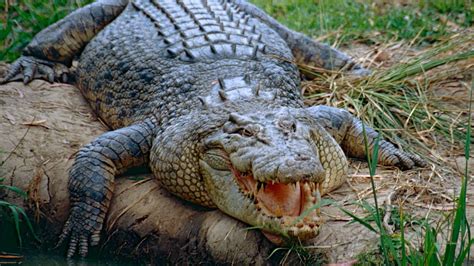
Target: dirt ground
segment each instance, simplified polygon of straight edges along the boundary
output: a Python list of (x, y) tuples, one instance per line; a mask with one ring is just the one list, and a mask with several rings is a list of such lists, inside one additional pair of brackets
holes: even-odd
[[(7, 198), (28, 208), (43, 224), (56, 225), (46, 231), (54, 239), (67, 215), (68, 203), (66, 188), (67, 180), (67, 170), (71, 163), (71, 158), (80, 147), (107, 130), (92, 113), (77, 89), (67, 84), (52, 84), (42, 81), (34, 81), (28, 86), (16, 82), (0, 86), (0, 161), (6, 161), (0, 170), (7, 183), (28, 190), (30, 201), (24, 202), (8, 193)], [(106, 246), (116, 248), (116, 253), (140, 256), (160, 255), (167, 259), (179, 261), (173, 251), (181, 249), (178, 253), (194, 254), (205, 261), (233, 262), (262, 264), (292, 259), (293, 254), (286, 259), (284, 250), (274, 259), (267, 260), (274, 247), (257, 232), (245, 230), (246, 226), (216, 211), (204, 210), (183, 202), (167, 194), (149, 177), (139, 180), (128, 177), (117, 179), (118, 184), (108, 217)], [(459, 192), (461, 172), (464, 166), (464, 157), (461, 148), (446, 148), (440, 145), (434, 148), (439, 156), (444, 158), (445, 164), (402, 172), (395, 168), (379, 167), (375, 178), (379, 204), (387, 210), (401, 206), (404, 212), (418, 219), (426, 217), (435, 224), (443, 219), (443, 215), (454, 209), (454, 201)], [(326, 222), (321, 227), (319, 236), (307, 244), (310, 251), (324, 253), (329, 262), (349, 261), (361, 253), (373, 250), (377, 245), (377, 236), (359, 224), (354, 223), (335, 206), (341, 206), (363, 217), (365, 212), (356, 204), (364, 200), (373, 203), (367, 166), (365, 162), (351, 161), (351, 172), (346, 183), (339, 189), (325, 196), (336, 203), (332, 206), (323, 208), (322, 213)], [(411, 48), (401, 45), (375, 47), (357, 46), (348, 51), (373, 68), (388, 66), (414, 53)], [(457, 98), (452, 104), (467, 104), (467, 89), (464, 84), (470, 76), (454, 76), (435, 89), (438, 94)], [(468, 191), (468, 219), (474, 232), (474, 191), (472, 175), (474, 167), (474, 160), (470, 159), (469, 164), (471, 179)], [(420, 227), (415, 224), (406, 227), (407, 236), (415, 246), (421, 239)], [(212, 253), (223, 245), (242, 251), (226, 254)], [(209, 231), (197, 232), (206, 227)], [(166, 255), (165, 248), (172, 248)], [(470, 254), (474, 260), (474, 248)], [(204, 235), (205, 243), (199, 241)]]

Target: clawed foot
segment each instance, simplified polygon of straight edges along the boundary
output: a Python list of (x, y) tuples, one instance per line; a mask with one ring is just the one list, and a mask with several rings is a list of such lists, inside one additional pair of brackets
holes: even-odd
[(65, 240), (69, 238), (69, 245), (67, 253), (67, 258), (72, 258), (77, 253), (82, 257), (86, 257), (88, 252), (89, 246), (97, 246), (100, 240), (100, 233), (103, 223), (103, 216), (99, 208), (95, 208), (85, 203), (76, 203), (71, 209), (69, 217), (65, 224), (61, 235), (60, 235), (58, 243), (55, 247), (59, 247)]
[(364, 77), (368, 76), (372, 74), (372, 71), (366, 68), (365, 68), (358, 64), (356, 64), (348, 71), (347, 72), (348, 74), (359, 77)]
[(381, 139), (379, 147), (379, 160), (381, 164), (385, 165), (389, 165), (396, 166), (403, 170), (413, 169), (416, 166), (421, 167), (425, 167), (428, 165), (426, 161), (421, 158), (417, 155), (402, 151), (398, 149), (391, 143)]
[(12, 81), (23, 80), (23, 83), (26, 84), (37, 78), (44, 79), (50, 82), (58, 81), (63, 82), (67, 81), (68, 68), (62, 64), (41, 59), (30, 56), (22, 56), (14, 62), (10, 67), (6, 75), (3, 79), (0, 79), (0, 85)]
[(359, 77), (363, 77), (368, 76), (373, 73), (368, 69), (362, 67), (360, 68), (354, 69), (348, 72), (350, 74)]

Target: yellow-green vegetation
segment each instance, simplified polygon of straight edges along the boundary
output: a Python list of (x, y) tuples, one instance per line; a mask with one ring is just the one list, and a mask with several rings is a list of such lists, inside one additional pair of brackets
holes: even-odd
[(280, 21), (295, 30), (330, 41), (332, 43), (339, 43), (348, 44), (355, 40), (367, 42), (382, 42), (395, 39), (403, 39), (412, 40), (416, 38), (416, 43), (431, 42), (441, 40), (450, 32), (446, 24), (453, 23), (460, 27), (467, 27), (473, 24), (473, 16), (474, 6), (471, 1), (458, 0), (414, 1), (370, 1), (338, 0), (252, 0), (255, 4), (261, 7)]
[[(458, 0), (403, 1), (411, 4), (400, 5), (391, 1), (317, 0), (250, 0), (255, 4), (291, 28), (319, 38), (334, 44), (348, 44), (356, 40), (370, 43), (398, 39), (405, 39), (413, 41), (418, 44), (443, 40), (450, 31), (446, 25), (453, 24), (461, 28), (472, 26), (474, 22), (473, 18), (474, 8), (472, 1)], [(92, 0), (8, 0), (0, 2), (0, 36), (0, 61), (11, 61), (18, 57), (22, 49), (37, 32), (63, 17), (73, 10), (92, 2)]]

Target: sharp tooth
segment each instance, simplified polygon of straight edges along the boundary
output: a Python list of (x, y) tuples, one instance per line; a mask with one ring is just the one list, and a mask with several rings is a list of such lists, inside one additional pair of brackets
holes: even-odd
[[(321, 196), (319, 186), (319, 182), (316, 187), (315, 192), (316, 195), (315, 195), (317, 203), (318, 204), (322, 203), (321, 202)], [(318, 208), (317, 207), (316, 212), (318, 216), (322, 213), (321, 212), (320, 208)]]

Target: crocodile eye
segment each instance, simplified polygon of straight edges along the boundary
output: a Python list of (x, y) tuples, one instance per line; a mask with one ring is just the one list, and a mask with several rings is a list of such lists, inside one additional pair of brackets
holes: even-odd
[(239, 128), (238, 133), (243, 136), (249, 137), (258, 135), (262, 130), (260, 125), (256, 124), (250, 124), (243, 127)]
[(254, 135), (247, 127), (243, 127), (245, 128), (241, 128), (236, 132), (243, 136), (250, 137)]

